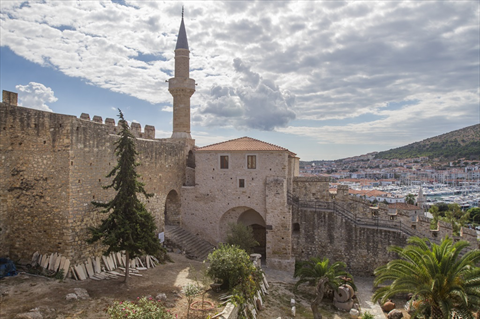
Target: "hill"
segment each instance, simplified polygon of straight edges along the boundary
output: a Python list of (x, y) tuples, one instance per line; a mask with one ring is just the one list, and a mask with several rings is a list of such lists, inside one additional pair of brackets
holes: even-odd
[(480, 124), (475, 125), (430, 138), (401, 147), (377, 153), (375, 159), (400, 159), (422, 157), (449, 159), (457, 159), (464, 158), (468, 160), (480, 160)]

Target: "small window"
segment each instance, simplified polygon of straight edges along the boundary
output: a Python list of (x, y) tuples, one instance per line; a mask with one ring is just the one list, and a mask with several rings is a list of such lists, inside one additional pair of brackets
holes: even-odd
[(228, 169), (229, 167), (229, 156), (225, 155), (221, 156), (220, 157), (220, 168), (223, 169)]
[(245, 179), (239, 179), (239, 188), (245, 188)]
[(256, 155), (247, 155), (247, 169), (256, 169)]

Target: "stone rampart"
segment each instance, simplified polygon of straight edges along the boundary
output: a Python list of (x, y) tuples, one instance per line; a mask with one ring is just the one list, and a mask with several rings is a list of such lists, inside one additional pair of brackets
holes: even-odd
[[(3, 103), (0, 106), (0, 143), (1, 157), (0, 178), (0, 237), (2, 244), (0, 248), (0, 255), (18, 259), (28, 259), (37, 250), (46, 253), (58, 252), (75, 262), (91, 256), (100, 254), (100, 245), (86, 245), (87, 227), (94, 225), (104, 218), (92, 205), (90, 201), (106, 201), (112, 198), (113, 192), (102, 188), (110, 182), (104, 177), (116, 164), (114, 149), (119, 130), (113, 119), (106, 119), (105, 125), (97, 115), (91, 122), (88, 115), (83, 114), (80, 118), (14, 106)], [(147, 191), (154, 194), (154, 198), (149, 198), (145, 203), (150, 212), (154, 215), (158, 231), (162, 231), (164, 224), (164, 211), (166, 196), (172, 190), (179, 192), (185, 181), (185, 168), (188, 151), (193, 149), (194, 140), (149, 139), (154, 137), (154, 128), (147, 129), (142, 133), (139, 125), (133, 125), (134, 134), (139, 137), (136, 142), (140, 165), (138, 171)]]
[[(321, 186), (322, 181), (318, 180), (315, 184), (307, 179), (295, 178), (296, 186), (300, 188), (293, 191), (294, 195), (291, 200), (293, 233), (292, 231), (293, 254), (298, 259), (306, 259), (313, 256), (327, 257), (334, 261), (345, 261), (352, 273), (362, 275), (372, 275), (375, 268), (386, 263), (396, 256), (388, 252), (387, 248), (392, 245), (405, 246), (410, 235), (428, 239), (434, 243), (439, 243), (446, 235), (455, 240), (465, 240), (470, 242), (470, 250), (479, 248), (476, 231), (471, 229), (462, 228), (459, 236), (454, 236), (451, 224), (439, 221), (438, 227), (432, 230), (430, 226), (431, 220), (425, 216), (419, 215), (406, 211), (398, 210), (393, 213), (388, 211), (388, 206), (382, 203), (373, 207), (371, 202), (362, 198), (347, 194), (343, 188), (335, 197), (329, 197), (324, 194), (318, 194), (319, 188), (327, 192), (326, 186)], [(312, 200), (312, 193), (318, 198), (326, 198), (326, 201)], [(328, 184), (326, 180), (322, 182)]]

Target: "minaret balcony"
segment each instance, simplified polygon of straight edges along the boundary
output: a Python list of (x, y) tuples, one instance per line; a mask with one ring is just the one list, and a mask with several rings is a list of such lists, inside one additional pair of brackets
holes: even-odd
[(172, 78), (168, 80), (169, 84), (169, 90), (176, 89), (189, 89), (195, 91), (195, 80), (188, 78)]

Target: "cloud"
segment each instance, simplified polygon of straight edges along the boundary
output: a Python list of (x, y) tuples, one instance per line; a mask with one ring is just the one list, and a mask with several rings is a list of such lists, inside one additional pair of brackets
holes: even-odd
[(211, 87), (210, 96), (207, 101), (198, 111), (194, 119), (207, 126), (227, 126), (231, 125), (239, 129), (254, 129), (266, 131), (270, 131), (280, 127), (286, 127), (291, 120), (295, 119), (295, 114), (292, 110), (295, 104), (295, 96), (287, 91), (282, 91), (273, 81), (262, 78), (258, 73), (254, 72), (239, 58), (233, 59), (233, 66), (237, 76), (234, 86), (224, 86), (218, 85)]
[(20, 105), (27, 107), (44, 111), (53, 112), (46, 103), (52, 103), (58, 100), (54, 95), (54, 93), (52, 89), (43, 85), (42, 83), (31, 82), (27, 85), (17, 85), (16, 88), (18, 90)]
[[(480, 38), (478, 31), (479, 11), (476, 1), (302, 1), (264, 2), (199, 1), (188, 3), (185, 13), (185, 23), (191, 52), (190, 75), (198, 85), (192, 99), (192, 124), (247, 130), (281, 131), (334, 143), (345, 142), (391, 143), (412, 142), (425, 135), (431, 136), (448, 130), (478, 123), (478, 93)], [(3, 1), (0, 13), (0, 41), (18, 55), (35, 63), (53, 68), (69, 76), (81, 78), (89, 84), (136, 97), (151, 103), (158, 103), (169, 113), (172, 99), (165, 80), (173, 76), (174, 48), (180, 22), (181, 4), (176, 2), (148, 2), (137, 0), (107, 1), (30, 1)], [(419, 103), (397, 109), (395, 104), (414, 100)], [(375, 138), (368, 138), (368, 132), (375, 134)]]

